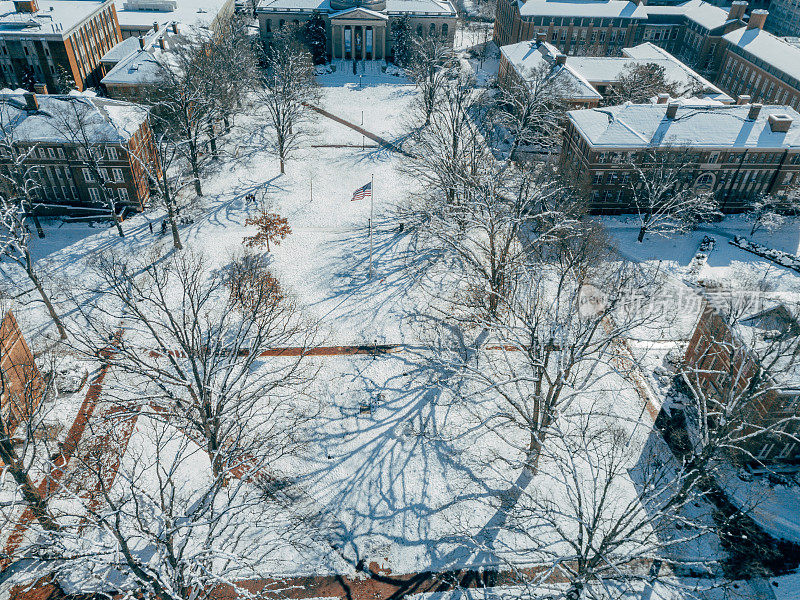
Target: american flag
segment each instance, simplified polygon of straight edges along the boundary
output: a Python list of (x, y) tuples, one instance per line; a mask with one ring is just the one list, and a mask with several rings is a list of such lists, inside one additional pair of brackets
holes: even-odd
[(364, 199), (366, 197), (372, 197), (372, 183), (370, 182), (359, 188), (355, 191), (350, 201), (355, 201)]

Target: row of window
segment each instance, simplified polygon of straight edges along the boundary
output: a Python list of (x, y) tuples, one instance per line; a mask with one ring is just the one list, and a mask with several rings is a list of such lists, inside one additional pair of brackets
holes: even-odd
[[(784, 156), (784, 152), (749, 152), (745, 153), (739, 152), (734, 153), (716, 152), (706, 153), (694, 152), (682, 153), (681, 161), (690, 164), (740, 163), (751, 164), (779, 164)], [(635, 153), (631, 152), (606, 152), (594, 154), (590, 160), (597, 163), (605, 163), (620, 164), (629, 162)], [(794, 153), (784, 161), (788, 164), (800, 164), (800, 153)]]
[(800, 96), (793, 90), (780, 84), (776, 85), (774, 79), (766, 75), (759, 69), (729, 55), (723, 66), (723, 74), (721, 84), (731, 90), (733, 94), (748, 93), (754, 101), (761, 101), (765, 103), (784, 104), (792, 105), (796, 110), (800, 104)]
[[(37, 157), (43, 159), (59, 159), (66, 160), (69, 156), (69, 159), (88, 160), (88, 155), (86, 149), (82, 147), (75, 148), (67, 153), (62, 146), (52, 147), (45, 147), (39, 146), (33, 149), (26, 148), (21, 150), (21, 152), (31, 152), (30, 157), (32, 158)], [(92, 153), (92, 158), (97, 161), (107, 160), (114, 161), (120, 160), (120, 153), (116, 147), (110, 146), (104, 147), (96, 147), (89, 149)], [(9, 156), (9, 149), (6, 147), (0, 147), (0, 156)]]
[[(40, 195), (41, 201), (54, 200), (71, 200), (76, 201), (80, 199), (76, 187), (73, 185), (65, 186), (46, 185), (42, 186)], [(127, 188), (117, 188), (116, 193), (112, 190), (108, 190), (106, 193), (111, 194), (121, 202), (129, 202), (129, 196)], [(91, 186), (88, 190), (90, 200), (95, 203), (101, 203), (103, 199), (100, 189)]]

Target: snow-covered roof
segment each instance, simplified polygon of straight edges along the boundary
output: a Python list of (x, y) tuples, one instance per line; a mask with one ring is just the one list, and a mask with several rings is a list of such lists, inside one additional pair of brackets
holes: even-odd
[[(100, 82), (104, 85), (135, 85), (151, 83), (156, 83), (163, 74), (163, 67), (168, 59), (170, 50), (180, 43), (183, 38), (182, 34), (174, 34), (171, 29), (162, 28), (157, 32), (150, 32), (145, 38), (145, 48), (140, 47), (138, 38), (134, 38), (136, 43), (132, 51), (118, 60), (114, 66)], [(160, 48), (160, 40), (164, 41), (165, 49)], [(109, 55), (107, 54), (102, 58), (106, 63)], [(117, 49), (116, 45), (112, 52)]]
[[(592, 146), (624, 148), (666, 147), (743, 148), (800, 148), (800, 114), (788, 106), (764, 105), (755, 120), (748, 119), (750, 105), (716, 106), (683, 104), (678, 106), (675, 118), (670, 119), (666, 117), (667, 104), (628, 104), (568, 112), (568, 118)], [(773, 131), (769, 121), (769, 115), (784, 115), (793, 120), (787, 132)]]
[(208, 27), (212, 22), (233, 0), (116, 0), (116, 8), (118, 21), (121, 29), (132, 29), (147, 30), (156, 22), (163, 24), (174, 21), (188, 25), (203, 26)]
[(381, 20), (387, 20), (388, 18), (385, 14), (376, 11), (361, 7), (352, 7), (329, 14), (329, 18), (343, 17), (349, 15), (360, 15)]
[(635, 18), (645, 19), (647, 14), (642, 5), (625, 0), (529, 0), (525, 2), (518, 0), (520, 12), (523, 17), (536, 16), (588, 17)]
[(728, 17), (729, 11), (701, 0), (689, 0), (678, 5), (644, 5), (643, 8), (647, 16), (656, 15), (683, 17), (707, 29), (712, 30), (723, 26), (729, 21)]
[[(442, 15), (455, 16), (456, 12), (452, 3), (447, 0), (386, 0), (386, 9), (378, 12), (386, 14), (400, 14), (404, 13), (415, 14)], [(332, 14), (342, 12), (332, 10), (330, 6), (330, 0), (260, 0), (256, 11), (263, 12), (317, 11)]]
[(521, 77), (525, 78), (526, 74), (532, 72), (543, 65), (546, 65), (552, 69), (551, 76), (561, 78), (565, 86), (569, 99), (582, 100), (599, 100), (603, 98), (586, 79), (571, 65), (569, 58), (564, 65), (556, 64), (555, 57), (560, 54), (559, 50), (547, 42), (525, 41), (501, 47), (501, 53)]
[[(140, 49), (140, 45), (138, 36), (131, 36), (118, 43), (101, 58), (101, 62), (112, 65), (116, 64), (121, 60), (129, 56)], [(161, 31), (156, 32), (152, 29), (145, 34), (145, 45), (151, 44), (154, 39), (161, 34)]]
[(87, 95), (36, 95), (39, 107), (35, 112), (27, 110), (25, 97), (21, 91), (1, 90), (0, 95), (0, 122), (7, 133), (15, 142), (28, 143), (71, 143), (73, 136), (70, 132), (75, 130), (74, 126), (80, 122), (91, 142), (120, 143), (128, 141), (136, 132), (147, 118), (148, 110), (140, 105)]
[(766, 31), (756, 28), (748, 29), (744, 27), (723, 35), (723, 39), (729, 43), (740, 48), (749, 54), (765, 62), (800, 82), (800, 48), (783, 40)]
[[(598, 93), (594, 86), (606, 84), (617, 81), (629, 65), (655, 63), (665, 68), (667, 80), (677, 83), (682, 93), (692, 92), (697, 93), (707, 92), (722, 102), (732, 102), (732, 98), (726, 95), (718, 88), (666, 51), (648, 42), (632, 48), (623, 49), (624, 57), (600, 57), (572, 56), (566, 57), (565, 65), (557, 68), (563, 69), (565, 77), (569, 78), (570, 86), (575, 92), (569, 95), (576, 99), (601, 99), (602, 95)], [(556, 55), (560, 54), (557, 48), (546, 42), (527, 41), (502, 47), (501, 52), (521, 76), (543, 64), (554, 64)]]
[(114, 0), (43, 0), (38, 3), (39, 9), (36, 13), (17, 12), (11, 0), (0, 0), (0, 31), (4, 35), (17, 35), (22, 37), (34, 34), (40, 35), (63, 36), (92, 15), (109, 5)]

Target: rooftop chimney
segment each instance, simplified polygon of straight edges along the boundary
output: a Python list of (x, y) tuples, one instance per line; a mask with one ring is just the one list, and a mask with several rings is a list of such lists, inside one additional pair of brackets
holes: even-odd
[(755, 120), (758, 118), (760, 111), (763, 105), (759, 103), (752, 103), (750, 107), (748, 114), (748, 120)]
[(742, 105), (750, 103), (751, 97), (752, 96), (746, 95), (739, 95), (736, 100), (736, 104), (738, 105)]
[(16, 12), (23, 13), (33, 13), (38, 12), (39, 9), (37, 0), (14, 0), (13, 4)]
[(555, 56), (556, 64), (560, 65), (564, 65), (565, 64), (567, 59), (567, 55), (562, 53), (560, 53)]
[(34, 83), (34, 92), (37, 94), (46, 94), (48, 93), (48, 89), (46, 84), (44, 83)]
[(154, 32), (158, 32), (159, 30), (159, 23), (157, 22), (153, 22), (153, 28)]
[(138, 38), (140, 49), (144, 49), (145, 45), (145, 39), (143, 36), (139, 36)]
[(38, 100), (35, 94), (27, 91), (24, 95), (26, 106), (26, 110), (30, 112), (35, 112), (39, 110), (39, 105)]
[(752, 11), (747, 25), (747, 29), (756, 29), (763, 30), (766, 19), (768, 15), (768, 11), (759, 9)]
[(733, 2), (730, 8), (728, 15), (728, 20), (732, 20), (741, 19), (744, 17), (746, 10), (748, 6), (748, 2), (739, 0)]
[(793, 119), (787, 114), (772, 114), (767, 118), (772, 132), (780, 132), (787, 133), (792, 124)]
[(158, 41), (159, 42), (159, 46), (161, 50), (165, 50), (166, 49), (164, 37), (160, 37)]
[(679, 103), (675, 102), (671, 102), (667, 105), (666, 116), (667, 119), (675, 119), (679, 107)]
[(666, 93), (662, 93), (658, 95), (657, 103), (660, 104), (666, 104), (670, 98), (670, 94)]
[(173, 22), (172, 24), (172, 28), (173, 34), (177, 35), (179, 33), (178, 30), (178, 24), (177, 22)]
[(536, 34), (536, 39), (538, 43), (542, 43), (546, 41), (546, 33), (544, 32), (540, 32)]

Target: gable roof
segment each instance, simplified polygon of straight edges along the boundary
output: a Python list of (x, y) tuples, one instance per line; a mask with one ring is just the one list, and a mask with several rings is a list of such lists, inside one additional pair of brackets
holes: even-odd
[(27, 110), (25, 98), (22, 91), (1, 90), (0, 95), (0, 122), (7, 133), (15, 142), (32, 143), (69, 143), (73, 141), (68, 130), (69, 124), (77, 124), (79, 119), (92, 142), (109, 143), (125, 143), (136, 133), (148, 116), (148, 111), (145, 107), (132, 103), (85, 95), (36, 95), (40, 108), (34, 112)]
[(388, 20), (387, 16), (379, 12), (361, 7), (353, 7), (332, 13), (328, 16), (333, 19), (347, 16), (353, 18), (367, 18), (383, 20)]

